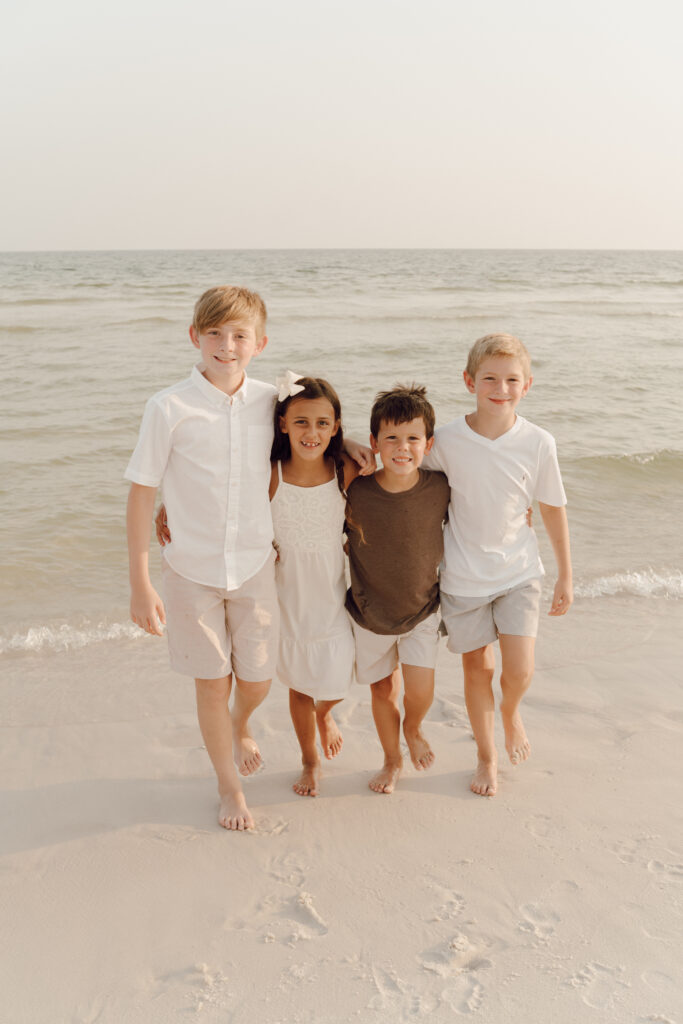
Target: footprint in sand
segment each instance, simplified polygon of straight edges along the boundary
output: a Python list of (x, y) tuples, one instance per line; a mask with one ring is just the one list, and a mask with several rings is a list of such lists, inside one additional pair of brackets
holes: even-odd
[(647, 870), (651, 873), (656, 876), (657, 880), (664, 883), (680, 883), (683, 879), (683, 864), (677, 863), (664, 863), (658, 860), (651, 860), (647, 862)]
[(282, 818), (273, 820), (266, 818), (262, 818), (257, 821), (256, 828), (250, 831), (252, 835), (261, 836), (277, 836), (288, 830), (290, 824)]
[(377, 993), (369, 1001), (367, 1009), (383, 1012), (383, 1019), (394, 1021), (407, 1020), (429, 1016), (434, 1013), (438, 1006), (438, 1000), (430, 994), (417, 992), (413, 986), (403, 981), (392, 968), (386, 968), (373, 964), (369, 973)]
[(445, 977), (462, 972), (474, 972), (491, 968), (493, 964), (487, 957), (482, 954), (486, 951), (480, 946), (472, 943), (466, 935), (458, 933), (452, 938), (425, 952), (420, 958), (420, 963), (424, 969)]
[(547, 838), (550, 834), (552, 830), (552, 821), (550, 817), (545, 815), (540, 814), (538, 815), (533, 815), (524, 822), (524, 828), (533, 836), (537, 838)]
[(233, 1019), (233, 1014), (228, 1008), (234, 993), (229, 989), (229, 980), (220, 970), (212, 969), (205, 963), (200, 963), (193, 966), (158, 976), (155, 980), (152, 998), (157, 999), (168, 992), (176, 993), (185, 988), (188, 1001), (187, 1009), (194, 1015), (207, 1006), (218, 1008), (221, 1013), (221, 1022), (227, 1024)]
[(519, 908), (523, 918), (518, 926), (519, 930), (530, 933), (541, 942), (548, 942), (555, 932), (555, 926), (560, 923), (562, 917), (553, 910), (545, 908), (539, 904), (528, 904)]
[(279, 898), (262, 901), (258, 908), (260, 912), (266, 911), (267, 920), (261, 925), (262, 939), (265, 943), (279, 942), (286, 945), (293, 946), (302, 941), (309, 941), (326, 935), (329, 929), (326, 923), (316, 909), (313, 902), (313, 897), (308, 893), (303, 891), (295, 896), (283, 899)]
[(431, 922), (438, 922), (452, 920), (461, 915), (465, 907), (465, 900), (462, 894), (453, 891), (448, 884), (433, 876), (427, 876), (425, 880), (426, 888), (432, 891), (439, 902)]
[(287, 884), (298, 888), (304, 884), (307, 876), (307, 870), (305, 866), (301, 864), (296, 856), (290, 853), (287, 853), (273, 858), (268, 862), (267, 869), (268, 874), (279, 882)]
[(598, 962), (590, 962), (569, 979), (569, 984), (579, 991), (582, 1001), (588, 1006), (598, 1009), (612, 1009), (621, 993), (620, 989), (630, 988), (629, 983), (623, 980), (624, 968), (607, 966)]
[(465, 901), (463, 896), (458, 893), (451, 893), (446, 896), (445, 902), (436, 910), (433, 919), (434, 922), (438, 922), (452, 920), (461, 915), (465, 907)]
[(454, 980), (452, 984), (442, 992), (442, 999), (451, 1010), (458, 1014), (464, 1015), (477, 1012), (483, 1003), (484, 995), (482, 986), (472, 977), (468, 975), (462, 975)]

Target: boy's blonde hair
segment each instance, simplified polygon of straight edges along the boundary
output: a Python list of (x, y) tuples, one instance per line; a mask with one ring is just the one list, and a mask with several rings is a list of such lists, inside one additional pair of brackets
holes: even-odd
[(193, 327), (200, 333), (210, 328), (217, 327), (231, 321), (253, 321), (259, 340), (265, 332), (267, 314), (265, 304), (259, 295), (243, 287), (235, 286), (216, 286), (205, 291), (197, 301), (194, 308)]
[(528, 351), (522, 342), (515, 336), (504, 333), (493, 333), (485, 336), (477, 340), (469, 351), (466, 368), (466, 372), (473, 380), (482, 362), (487, 358), (495, 356), (507, 356), (516, 358), (521, 362), (525, 379), (528, 380), (531, 375), (531, 359)]

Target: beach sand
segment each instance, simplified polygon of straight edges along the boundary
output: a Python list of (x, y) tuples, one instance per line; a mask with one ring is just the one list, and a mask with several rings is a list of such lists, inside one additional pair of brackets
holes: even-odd
[(438, 759), (426, 775), (408, 769), (392, 797), (373, 794), (366, 783), (381, 761), (366, 690), (358, 686), (337, 713), (346, 739), (341, 756), (326, 766), (320, 798), (299, 798), (291, 790), (299, 760), (284, 688), (277, 683), (253, 721), (267, 769), (244, 784), (258, 827), (253, 833), (231, 834), (217, 827), (214, 781), (196, 724), (192, 684), (168, 671), (165, 643), (150, 638), (99, 644), (75, 652), (8, 656), (2, 692), (2, 837), (0, 875), (3, 1018), (9, 1024), (173, 1024), (193, 1020), (219, 1024), (470, 1019), (484, 1023), (683, 1022), (680, 964), (683, 787), (680, 766), (683, 708), (680, 679), (683, 603), (623, 597), (578, 601), (565, 621), (543, 621), (535, 680), (523, 706), (533, 757), (517, 769), (502, 763), (499, 795), (488, 800), (467, 790), (476, 754), (464, 710), (460, 661), (441, 649), (435, 702), (426, 726)]

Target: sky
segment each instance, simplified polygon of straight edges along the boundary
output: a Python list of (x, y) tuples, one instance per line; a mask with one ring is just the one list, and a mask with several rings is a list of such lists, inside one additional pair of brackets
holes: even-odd
[(683, 60), (683, 4), (678, 0), (545, 0), (241, 0), (122, 0), (106, 6), (87, 0), (25, 0), (4, 13), (0, 35), (2, 160), (0, 164), (0, 250), (425, 247), (430, 248), (683, 248)]

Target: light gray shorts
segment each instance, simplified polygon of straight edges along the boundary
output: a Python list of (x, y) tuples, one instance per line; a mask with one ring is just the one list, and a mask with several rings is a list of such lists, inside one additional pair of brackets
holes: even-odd
[(439, 635), (439, 613), (435, 612), (419, 623), (410, 631), (404, 634), (377, 634), (364, 628), (352, 621), (356, 650), (356, 674), (357, 682), (365, 685), (374, 683), (391, 675), (400, 662), (407, 665), (434, 669), (436, 664)]
[(226, 590), (196, 583), (179, 575), (162, 559), (162, 571), (170, 661), (173, 670), (194, 678), (217, 679), (233, 673), (246, 682), (258, 682), (270, 679), (274, 674), (278, 647), (279, 611), (274, 572), (274, 550), (262, 568), (236, 590)]
[(509, 589), (484, 597), (458, 597), (442, 592), (440, 596), (442, 622), (448, 637), (448, 649), (455, 653), (464, 653), (478, 649), (494, 642), (499, 634), (518, 636), (537, 637), (540, 609), (541, 579), (534, 578)]

